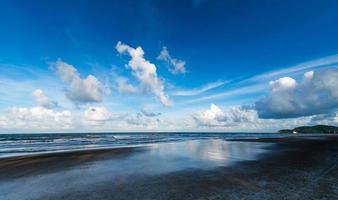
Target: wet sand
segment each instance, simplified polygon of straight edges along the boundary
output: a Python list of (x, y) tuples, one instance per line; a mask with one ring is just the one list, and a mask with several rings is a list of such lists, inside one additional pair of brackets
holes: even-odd
[(0, 159), (0, 199), (124, 199), (128, 200), (135, 199), (338, 199), (338, 137), (305, 138), (299, 137), (240, 140), (228, 142), (216, 141), (167, 144), (159, 144), (154, 148), (144, 147), (104, 150), (71, 152)]

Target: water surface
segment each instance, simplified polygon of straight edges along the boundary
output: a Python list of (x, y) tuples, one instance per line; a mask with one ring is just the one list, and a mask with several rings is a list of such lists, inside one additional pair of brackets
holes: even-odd
[(166, 142), (182, 141), (206, 139), (230, 139), (272, 137), (283, 137), (286, 135), (279, 134), (257, 133), (136, 133), (86, 133), (68, 134), (65, 133), (61, 134), (0, 134), (0, 157), (9, 157), (21, 155), (26, 155), (40, 153), (89, 149), (109, 148), (113, 148), (125, 146), (136, 146)]
[(220, 167), (229, 166), (241, 161), (253, 160), (264, 154), (272, 144), (270, 143), (248, 142), (239, 142), (227, 141), (223, 139), (184, 139), (186, 140), (154, 143), (144, 146), (142, 151), (137, 151), (126, 155), (113, 157), (105, 160), (100, 160), (83, 163), (66, 169), (62, 169), (49, 173), (45, 173), (2, 181), (0, 179), (0, 199), (46, 199), (52, 196), (57, 196), (61, 194), (73, 193), (77, 193), (100, 190), (100, 187), (107, 187), (108, 184), (113, 190), (126, 183), (131, 184), (136, 183), (142, 178), (162, 175), (189, 170), (211, 170)]

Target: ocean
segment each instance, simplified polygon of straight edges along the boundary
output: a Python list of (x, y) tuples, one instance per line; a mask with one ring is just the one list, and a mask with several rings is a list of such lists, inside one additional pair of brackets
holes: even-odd
[(0, 157), (11, 157), (15, 156), (35, 154), (57, 152), (91, 149), (97, 149), (112, 148), (132, 146), (139, 146), (167, 142), (172, 142), (192, 140), (215, 139), (237, 139), (277, 137), (284, 137), (285, 135), (274, 133), (60, 133), (47, 134), (0, 134)]

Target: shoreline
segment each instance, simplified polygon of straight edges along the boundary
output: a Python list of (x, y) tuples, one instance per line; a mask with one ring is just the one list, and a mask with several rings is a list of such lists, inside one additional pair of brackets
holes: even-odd
[[(86, 162), (88, 162), (109, 159), (114, 157), (123, 156), (135, 152), (145, 150), (146, 147), (119, 147), (119, 148), (78, 150), (73, 151), (55, 152), (44, 153), (10, 157), (0, 158), (0, 181), (7, 179), (14, 178), (18, 178), (24, 176), (28, 176), (36, 174), (49, 172), (66, 169), (73, 166), (80, 165)], [(30, 169), (35, 169), (34, 171)]]

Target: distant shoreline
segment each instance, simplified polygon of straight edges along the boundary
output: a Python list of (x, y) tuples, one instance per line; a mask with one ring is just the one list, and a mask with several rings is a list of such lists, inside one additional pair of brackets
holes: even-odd
[(293, 129), (284, 129), (277, 131), (280, 133), (285, 133), (302, 134), (338, 134), (338, 127), (334, 126), (322, 125), (316, 125), (314, 126), (303, 126), (297, 127)]

